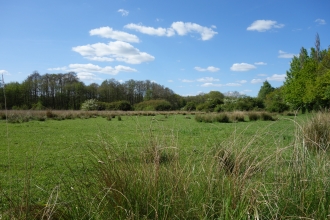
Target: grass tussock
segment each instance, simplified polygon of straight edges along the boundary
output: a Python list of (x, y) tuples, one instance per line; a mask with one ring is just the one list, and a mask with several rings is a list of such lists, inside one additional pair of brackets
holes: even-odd
[(224, 123), (241, 122), (250, 121), (255, 121), (259, 120), (264, 121), (273, 121), (275, 120), (274, 116), (270, 113), (264, 112), (240, 112), (236, 111), (238, 112), (218, 113), (213, 113), (199, 114), (195, 115), (195, 120), (198, 122), (202, 122), (211, 123), (215, 122)]
[(330, 114), (329, 112), (326, 112), (322, 113), (317, 113), (310, 118), (303, 126), (304, 143), (307, 148), (312, 150), (324, 152), (329, 150), (330, 144)]

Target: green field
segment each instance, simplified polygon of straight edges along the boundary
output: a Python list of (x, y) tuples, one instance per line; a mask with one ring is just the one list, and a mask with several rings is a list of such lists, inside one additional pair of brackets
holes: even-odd
[(110, 120), (105, 115), (63, 120), (32, 120), (22, 123), (6, 123), (6, 119), (0, 121), (0, 215), (4, 219), (16, 218), (21, 219), (210, 219), (283, 219), (304, 217), (322, 219), (329, 217), (330, 203), (329, 164), (327, 154), (306, 153), (302, 146), (302, 132), (299, 125), (306, 121), (307, 116), (276, 116), (276, 121), (264, 121), (229, 123), (207, 123), (194, 121), (195, 115), (164, 114), (150, 116), (122, 114), (118, 120), (118, 114)]

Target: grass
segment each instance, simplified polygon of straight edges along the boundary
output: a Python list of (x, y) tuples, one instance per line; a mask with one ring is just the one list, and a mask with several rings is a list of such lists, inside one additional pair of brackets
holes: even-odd
[[(249, 120), (246, 114), (243, 123), (241, 113), (229, 114), (221, 113), (217, 120), (233, 120), (238, 123), (199, 123), (195, 120), (186, 120), (195, 117), (189, 113), (175, 114), (168, 112), (161, 114), (140, 112), (135, 114), (116, 112), (90, 112), (83, 114), (79, 112), (52, 112), (46, 116), (46, 112), (23, 112), (21, 116), (32, 115), (31, 120), (23, 123), (6, 123), (0, 120), (0, 139), (9, 141), (0, 142), (0, 216), (4, 219), (169, 219), (293, 219), (305, 218), (328, 219), (330, 212), (329, 156), (326, 150), (321, 153), (307, 150), (305, 138), (309, 135), (305, 127), (314, 120), (304, 116), (279, 116), (277, 121)], [(211, 114), (204, 114), (211, 122), (215, 122)], [(37, 114), (47, 119), (43, 120), (34, 119)], [(53, 120), (57, 117), (70, 120)]]

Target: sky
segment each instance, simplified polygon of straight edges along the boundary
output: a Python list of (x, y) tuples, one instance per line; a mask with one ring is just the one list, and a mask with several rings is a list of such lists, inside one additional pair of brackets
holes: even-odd
[(87, 85), (91, 83), (101, 84), (106, 79), (114, 79), (120, 82), (131, 80), (149, 80), (169, 88), (179, 95), (190, 96), (211, 91), (219, 91), (223, 93), (234, 91), (253, 97), (257, 95), (265, 79), (274, 87), (281, 86), (290, 67), (290, 62), (303, 46), (308, 50), (315, 45), (315, 35), (319, 34), (321, 42), (321, 49), (327, 49), (330, 44), (330, 0), (196, 0), (192, 1), (180, 0), (58, 0), (0, 0), (0, 73), (4, 76), (5, 82), (22, 82), (36, 70), (41, 74), (76, 72), (79, 79)]

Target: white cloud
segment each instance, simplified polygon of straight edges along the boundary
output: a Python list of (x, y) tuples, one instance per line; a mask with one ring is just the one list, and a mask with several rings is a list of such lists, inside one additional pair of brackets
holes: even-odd
[(72, 50), (79, 53), (83, 56), (88, 59), (94, 60), (98, 59), (98, 61), (103, 60), (111, 61), (111, 59), (132, 64), (139, 64), (145, 62), (153, 61), (155, 58), (147, 53), (141, 52), (130, 44), (125, 42), (119, 41), (111, 42), (107, 44), (102, 43), (90, 44), (82, 46), (73, 47)]
[(314, 21), (320, 25), (325, 25), (326, 23), (327, 22), (323, 19), (317, 19)]
[(267, 20), (256, 20), (246, 29), (249, 31), (254, 31), (263, 32), (269, 30), (273, 28), (280, 28), (284, 27), (284, 24), (278, 24), (277, 21)]
[(124, 16), (128, 16), (129, 12), (129, 11), (123, 9), (119, 9), (117, 12), (121, 13), (123, 17)]
[(220, 84), (209, 83), (205, 83), (200, 86), (202, 87), (221, 87), (228, 86), (233, 87), (240, 86), (242, 85), (238, 83), (234, 83)]
[(100, 57), (94, 56), (96, 57), (86, 57), (87, 59), (95, 61), (107, 62), (111, 62), (115, 60), (114, 59), (109, 57)]
[(221, 84), (207, 83), (205, 83), (200, 86), (202, 87), (220, 87), (223, 85)]
[(261, 62), (256, 62), (253, 64), (258, 65), (267, 65), (267, 63)]
[(248, 83), (247, 82), (247, 80), (242, 80), (238, 81), (240, 84)]
[(267, 76), (267, 74), (258, 74), (258, 76)]
[(144, 26), (139, 24), (135, 24), (131, 23), (124, 26), (126, 28), (130, 29), (146, 34), (150, 35), (165, 36), (170, 37), (175, 35), (175, 33), (176, 33), (181, 36), (187, 35), (189, 33), (197, 33), (201, 35), (201, 38), (204, 42), (205, 40), (209, 40), (214, 37), (213, 36), (217, 34), (212, 28), (205, 27), (195, 23), (188, 22), (184, 22), (178, 21), (180, 22), (173, 22), (170, 28), (162, 28), (160, 27), (156, 28)]
[(293, 58), (294, 56), (298, 56), (296, 54), (288, 53), (284, 51), (280, 50), (279, 50), (278, 54), (279, 52), (278, 58)]
[(67, 71), (67, 67), (65, 65), (64, 67), (50, 68), (49, 68), (46, 70), (53, 71)]
[(253, 84), (261, 83), (265, 81), (261, 79), (252, 79), (251, 82)]
[(80, 80), (85, 81), (89, 81), (93, 82), (94, 81), (99, 81), (104, 79), (97, 77), (98, 76), (92, 73), (86, 72), (80, 72), (76, 74), (78, 75), (77, 76)]
[[(0, 75), (11, 75), (8, 71), (4, 70), (0, 70)], [(0, 78), (1, 81), (3, 79), (1, 78)]]
[(218, 33), (214, 31), (213, 30), (212, 28), (204, 27), (200, 25), (195, 23), (187, 22), (186, 23), (179, 21), (181, 22), (173, 22), (171, 26), (178, 34), (178, 35), (183, 36), (189, 33), (196, 32), (200, 34), (203, 41), (207, 40), (211, 40), (209, 39), (214, 38), (212, 37)]
[(171, 82), (175, 82), (172, 80), (168, 80), (168, 82), (173, 83)]
[(108, 38), (121, 41), (129, 42), (133, 42), (137, 43), (139, 42), (139, 38), (135, 35), (120, 31), (113, 30), (112, 28), (108, 27), (101, 27), (99, 28), (90, 30), (90, 32), (89, 32), (91, 36), (96, 35), (100, 36), (104, 38)]
[(234, 63), (230, 69), (233, 71), (247, 71), (257, 68), (254, 65), (246, 63), (235, 63), (235, 65)]
[(286, 74), (275, 74), (270, 77), (267, 77), (267, 80), (270, 81), (276, 81), (283, 82), (285, 80)]
[(195, 81), (202, 82), (208, 82), (221, 81), (218, 79), (216, 79), (212, 77), (204, 77), (199, 79), (198, 79)]
[(196, 67), (194, 69), (201, 72), (209, 71), (210, 72), (216, 72), (220, 70), (221, 69), (213, 66), (210, 66), (206, 68)]
[(156, 28), (144, 26), (138, 24), (134, 24), (132, 23), (124, 26), (126, 28), (140, 32), (146, 34), (150, 35), (165, 36), (169, 37), (175, 35), (175, 33), (173, 29), (171, 28)]
[(69, 66), (70, 70), (79, 73), (99, 73), (112, 75), (116, 75), (120, 72), (137, 72), (137, 70), (130, 67), (119, 65), (115, 66), (114, 68), (110, 66), (102, 67), (92, 64), (88, 63), (90, 64), (70, 64)]

